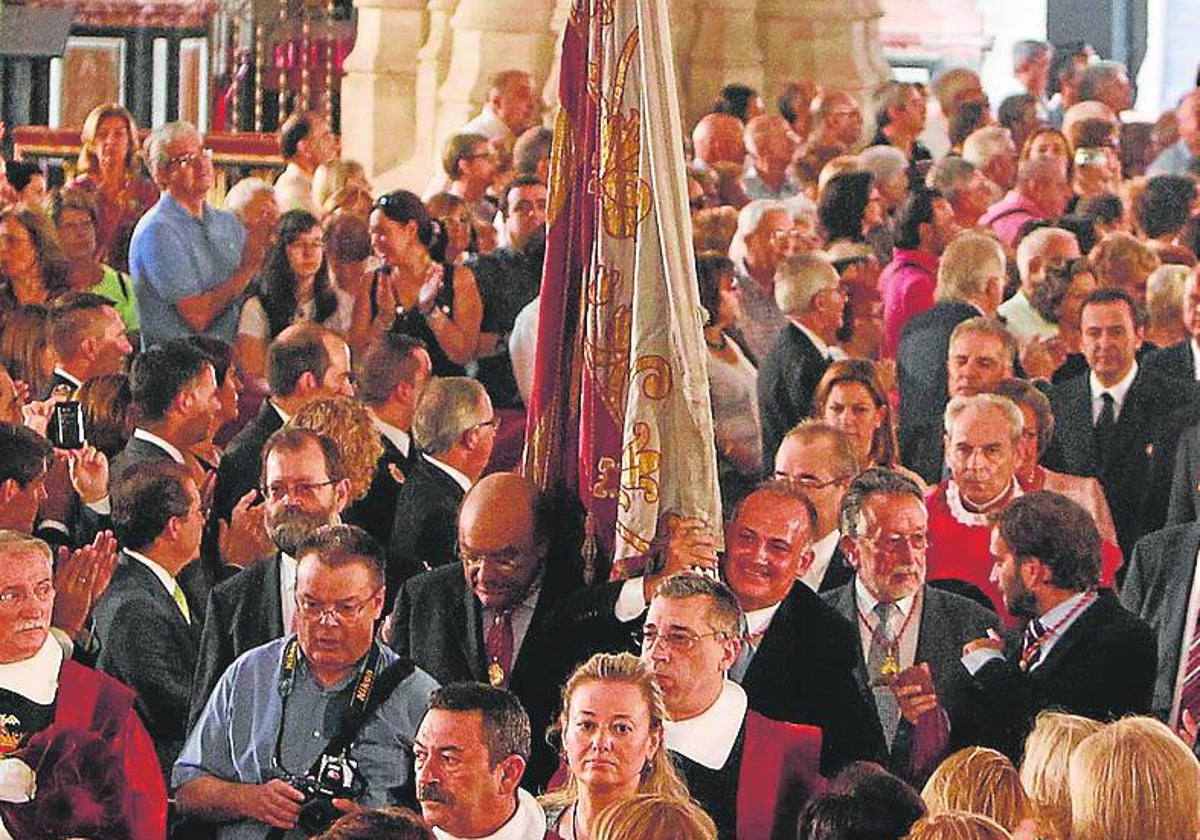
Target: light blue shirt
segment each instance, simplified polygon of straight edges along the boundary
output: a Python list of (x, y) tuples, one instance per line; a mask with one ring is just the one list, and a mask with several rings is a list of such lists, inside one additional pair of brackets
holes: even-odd
[[(180, 300), (208, 292), (225, 282), (240, 265), (246, 234), (244, 226), (235, 215), (205, 204), (201, 218), (195, 217), (166, 192), (139, 221), (132, 236), (129, 259), (141, 328), (142, 347), (146, 348), (171, 338), (190, 336), (195, 332), (179, 314), (177, 305)], [(237, 300), (217, 316), (205, 332), (209, 335), (231, 342), (235, 337), (241, 301)]]
[[(1044, 627), (1051, 630), (1040, 645), (1038, 659), (1031, 669), (1035, 669), (1046, 660), (1056, 643), (1087, 609), (1082, 610), (1073, 615), (1070, 615), (1085, 597), (1091, 597), (1088, 592), (1081, 592), (1064, 601), (1044, 614), (1038, 617)], [(962, 658), (963, 664), (971, 675), (975, 675), (984, 665), (995, 659), (1003, 659), (1003, 654), (995, 649), (985, 648), (976, 650)]]
[(1148, 177), (1165, 174), (1178, 175), (1184, 175), (1188, 165), (1195, 157), (1182, 139), (1164, 149), (1149, 165), (1146, 173)]
[[(336, 710), (344, 707), (344, 703), (329, 704), (355, 687), (359, 672), (325, 690), (316, 682), (301, 656), (285, 709), (279, 690), (283, 650), (293, 634), (245, 652), (221, 677), (174, 766), (171, 778), (172, 791), (203, 775), (234, 782), (260, 785), (279, 775), (272, 768), (276, 738), (282, 722), (281, 763), (285, 771), (303, 777), (336, 733)], [(438, 682), (419, 668), (402, 681), (362, 727), (350, 753), (368, 786), (360, 802), (369, 809), (399, 805), (398, 790), (412, 777), (414, 736)], [(263, 840), (271, 829), (265, 824), (244, 820), (219, 826), (218, 840)], [(381, 647), (380, 670), (400, 657), (387, 647)], [(296, 829), (286, 834), (288, 840), (305, 836)]]

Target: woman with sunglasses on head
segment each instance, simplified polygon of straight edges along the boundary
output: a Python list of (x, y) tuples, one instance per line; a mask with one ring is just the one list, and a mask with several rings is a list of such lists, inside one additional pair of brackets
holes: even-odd
[(383, 265), (374, 274), (369, 295), (358, 298), (354, 318), (354, 330), (374, 335), (389, 329), (421, 339), (426, 344), (436, 376), (465, 376), (465, 365), (473, 360), (478, 342), (483, 307), (473, 271), (463, 266), (456, 266), (446, 260), (447, 232), (441, 223), (432, 219), (417, 195), (402, 189), (379, 197), (370, 216), (371, 244)]
[(318, 220), (306, 210), (290, 210), (280, 218), (277, 237), (271, 246), (255, 284), (252, 296), (247, 299), (240, 313), (236, 343), (242, 371), (248, 378), (263, 379), (266, 374), (267, 348), (271, 340), (292, 323), (304, 320), (319, 323), (342, 334), (346, 333), (354, 303), (352, 298), (334, 285), (330, 278), (325, 255), (324, 233)]

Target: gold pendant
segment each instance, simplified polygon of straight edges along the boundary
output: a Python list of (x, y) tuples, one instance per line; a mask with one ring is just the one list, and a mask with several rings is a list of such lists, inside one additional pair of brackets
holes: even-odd
[(886, 656), (880, 667), (880, 672), (883, 677), (889, 680), (895, 679), (900, 672), (899, 664), (893, 653), (889, 652)]
[(497, 662), (493, 662), (489, 664), (487, 671), (489, 682), (493, 687), (499, 687), (503, 686), (505, 678), (505, 672), (502, 666)]

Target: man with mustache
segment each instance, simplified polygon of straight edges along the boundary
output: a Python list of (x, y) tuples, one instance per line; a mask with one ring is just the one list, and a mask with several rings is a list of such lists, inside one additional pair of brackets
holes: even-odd
[(291, 632), (295, 617), (296, 551), (303, 539), (320, 526), (339, 523), (351, 491), (337, 447), (329, 438), (310, 430), (286, 427), (274, 433), (264, 445), (261, 485), (267, 533), (279, 551), (275, 556), (242, 571), (215, 587), (208, 598), (189, 718), (194, 725), (214, 685), (231, 662), (245, 651)]
[(542, 807), (529, 792), (519, 787), (530, 753), (531, 731), (529, 718), (516, 696), (502, 689), (477, 683), (455, 683), (436, 690), (416, 735), (414, 750), (418, 801), (423, 815), (439, 840), (541, 840), (549, 835)]

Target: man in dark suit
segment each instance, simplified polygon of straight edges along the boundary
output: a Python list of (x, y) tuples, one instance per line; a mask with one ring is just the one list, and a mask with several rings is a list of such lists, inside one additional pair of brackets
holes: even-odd
[(384, 448), (367, 493), (346, 511), (346, 523), (361, 526), (381, 544), (388, 542), (400, 487), (419, 461), (419, 453), (411, 435), (414, 412), (431, 374), (431, 360), (421, 341), (404, 334), (388, 332), (379, 337), (368, 346), (359, 363), (359, 396), (370, 412)]
[[(465, 680), (483, 682), (511, 689), (529, 713), (534, 732), (544, 732), (558, 710), (558, 672), (570, 666), (563, 663), (565, 635), (554, 630), (553, 615), (565, 595), (574, 588), (573, 566), (562, 557), (551, 557), (551, 535), (556, 527), (549, 505), (530, 482), (509, 472), (489, 476), (471, 488), (464, 500), (457, 527), (459, 564), (443, 566), (406, 580), (398, 591), (387, 637), (393, 650), (409, 658), (443, 684)], [(536, 738), (526, 778), (534, 786), (546, 783), (554, 771), (558, 759), (542, 738)]]
[(810, 420), (801, 422), (785, 436), (775, 456), (775, 476), (790, 480), (800, 486), (816, 512), (810, 549), (814, 558), (800, 579), (813, 591), (824, 592), (844, 585), (852, 579), (853, 571), (842, 550), (839, 526), (839, 512), (843, 495), (858, 467), (850, 440), (844, 432), (823, 422)]
[(912, 317), (904, 327), (897, 352), (897, 372), (900, 397), (899, 424), (902, 447), (911, 429), (932, 423), (940, 429), (941, 414), (948, 400), (946, 363), (951, 335), (959, 323), (978, 316), (994, 317), (1002, 298), (1006, 262), (1003, 250), (995, 239), (976, 232), (965, 232), (956, 237), (946, 248), (939, 263), (937, 301), (932, 308)]
[(425, 390), (413, 420), (413, 437), (421, 453), (419, 463), (406, 478), (398, 493), (390, 537), (387, 575), (389, 594), (394, 593), (399, 583), (417, 573), (454, 562), (458, 507), (464, 495), (481, 476), (491, 455), (499, 421), (484, 387), (475, 380), (464, 377), (443, 377), (432, 380)]
[(769, 472), (773, 466), (775, 453), (788, 430), (801, 420), (811, 415), (813, 393), (830, 360), (830, 347), (836, 343), (836, 335), (843, 323), (846, 296), (837, 272), (827, 260), (810, 252), (787, 258), (778, 268), (775, 277), (775, 299), (789, 322), (760, 366), (757, 387), (763, 438), (764, 469)]
[(1199, 380), (1197, 358), (1200, 353), (1200, 293), (1197, 289), (1197, 276), (1195, 271), (1188, 273), (1183, 290), (1183, 324), (1189, 335), (1185, 340), (1153, 352), (1146, 360), (1146, 367), (1170, 377), (1194, 383)]
[(824, 600), (858, 628), (860, 654), (855, 671), (858, 686), (875, 717), (887, 747), (885, 764), (896, 774), (919, 786), (947, 752), (978, 741), (981, 726), (971, 694), (971, 681), (959, 662), (963, 644), (998, 627), (997, 615), (968, 599), (925, 585), (925, 550), (928, 544), (928, 517), (918, 485), (895, 471), (876, 468), (861, 474), (851, 483), (842, 502), (843, 546), (856, 573), (853, 583), (824, 594)]
[(1082, 507), (1063, 496), (1042, 490), (1016, 499), (998, 515), (992, 534), (992, 551), (996, 560), (993, 572), (1009, 613), (1029, 623), (1010, 632), (1002, 639), (994, 633), (966, 644), (962, 662), (976, 682), (976, 701), (995, 728), (994, 745), (1017, 761), (1038, 712), (1051, 708), (1104, 721), (1150, 711), (1157, 662), (1154, 632), (1145, 622), (1122, 607), (1110, 590), (1098, 590), (1101, 539), (1092, 518)]
[(221, 521), (229, 522), (235, 506), (259, 485), (262, 448), (267, 439), (307, 403), (320, 398), (355, 396), (349, 345), (333, 331), (312, 323), (301, 323), (286, 327), (268, 347), (267, 374), (271, 396), (263, 405), (259, 414), (228, 445), (219, 467), (203, 549), (206, 562), (215, 569), (221, 565), (218, 535)]
[(55, 300), (51, 308), (49, 327), (49, 342), (57, 361), (49, 381), (39, 399), (46, 399), (53, 395), (56, 388), (64, 388), (71, 395), (83, 382), (92, 377), (121, 372), (132, 350), (123, 322), (109, 299), (90, 292), (69, 292)]
[(1135, 354), (1142, 341), (1144, 321), (1141, 309), (1124, 290), (1105, 288), (1093, 291), (1082, 306), (1081, 323), (1083, 350), (1091, 372), (1055, 386), (1050, 394), (1055, 420), (1054, 440), (1059, 444), (1061, 463), (1047, 463), (1048, 468), (1100, 479), (1112, 512), (1121, 549), (1128, 558), (1138, 537), (1160, 528), (1165, 520), (1176, 445), (1188, 407), (1197, 399), (1195, 385), (1168, 378), (1137, 365)]
[(130, 375), (131, 403), (138, 421), (133, 434), (122, 451), (111, 461), (110, 484), (114, 485), (128, 468), (151, 462), (167, 461), (186, 464), (190, 448), (205, 438), (214, 415), (219, 409), (215, 371), (199, 350), (183, 340), (171, 340), (147, 349), (135, 359)]
[(137, 691), (137, 707), (154, 744), (166, 778), (187, 735), (188, 713), (201, 629), (185, 593), (175, 577), (198, 555), (203, 519), (199, 492), (186, 467), (169, 462), (147, 463), (129, 471), (113, 486), (114, 524), (124, 552), (108, 588), (95, 605), (95, 627), (100, 646), (97, 667)]
[(1197, 611), (1194, 599), (1197, 595), (1197, 558), (1200, 551), (1200, 523), (1193, 522), (1167, 528), (1144, 537), (1136, 544), (1120, 594), (1122, 605), (1148, 623), (1157, 635), (1158, 663), (1151, 712), (1176, 729), (1181, 728), (1183, 712), (1187, 711), (1196, 719), (1200, 719), (1200, 708), (1186, 704), (1184, 690), (1187, 685), (1187, 659), (1180, 656), (1186, 639), (1190, 648), (1196, 633)]
[(330, 439), (313, 431), (288, 426), (272, 435), (263, 447), (263, 470), (264, 520), (268, 534), (280, 553), (243, 570), (213, 588), (208, 599), (190, 710), (190, 722), (196, 722), (214, 686), (232, 661), (246, 651), (291, 632), (295, 611), (296, 551), (303, 539), (320, 526), (340, 523), (340, 515), (348, 500), (350, 488), (338, 449)]

